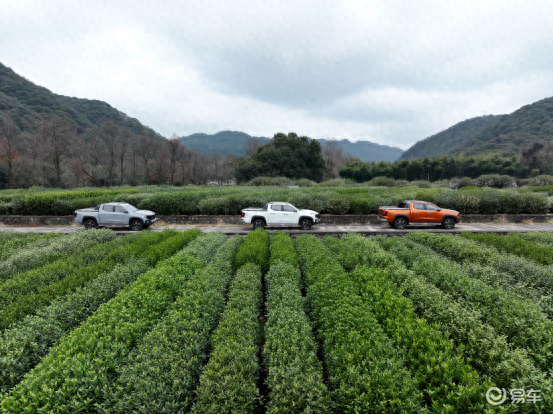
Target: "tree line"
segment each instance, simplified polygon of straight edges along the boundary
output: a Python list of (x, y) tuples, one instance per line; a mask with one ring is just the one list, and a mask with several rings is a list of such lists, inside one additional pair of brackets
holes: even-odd
[(137, 134), (130, 124), (126, 125), (113, 120), (107, 120), (91, 129), (79, 134), (74, 124), (64, 117), (55, 114), (43, 120), (35, 122), (30, 131), (21, 131), (10, 114), (6, 113), (0, 121), (0, 188), (28, 187), (35, 185), (66, 188), (86, 186), (98, 186), (157, 184), (181, 185), (186, 184), (227, 183), (234, 180), (234, 156), (220, 156), (215, 152), (209, 156), (187, 149), (174, 133), (171, 138), (160, 138), (151, 130), (142, 130)]

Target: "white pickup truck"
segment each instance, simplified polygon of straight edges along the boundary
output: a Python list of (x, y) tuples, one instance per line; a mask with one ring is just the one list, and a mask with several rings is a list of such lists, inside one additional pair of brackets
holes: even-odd
[(157, 219), (154, 212), (145, 210), (140, 210), (127, 203), (110, 202), (110, 203), (100, 204), (93, 208), (79, 209), (74, 212), (74, 221), (84, 225), (85, 229), (92, 229), (100, 226), (115, 227), (129, 227), (134, 231), (140, 231), (148, 228), (151, 224), (155, 223)]
[(320, 222), (319, 213), (312, 210), (300, 209), (296, 208), (288, 202), (268, 202), (261, 208), (249, 208), (241, 210), (242, 216), (242, 222), (248, 224), (252, 224), (254, 229), (266, 227), (286, 227), (299, 226), (304, 230), (309, 230), (312, 225)]

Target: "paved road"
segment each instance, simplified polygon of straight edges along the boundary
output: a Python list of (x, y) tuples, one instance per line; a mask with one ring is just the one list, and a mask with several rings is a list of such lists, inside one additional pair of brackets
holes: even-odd
[[(339, 235), (351, 232), (367, 235), (400, 235), (415, 231), (421, 231), (445, 233), (459, 233), (465, 231), (480, 233), (510, 233), (536, 231), (553, 231), (553, 224), (501, 224), (459, 224), (452, 230), (445, 230), (440, 227), (427, 225), (415, 226), (410, 225), (406, 230), (397, 230), (385, 225), (373, 225), (315, 226), (309, 231), (303, 231), (298, 228), (268, 228), (270, 233), (279, 230), (292, 234), (302, 234), (307, 232), (318, 235)], [(194, 228), (198, 228), (205, 232), (219, 231), (229, 235), (240, 234), (245, 235), (252, 230), (251, 226), (229, 225), (222, 225), (218, 226), (208, 225), (165, 225), (163, 226), (152, 226), (150, 230), (159, 231), (170, 228), (181, 231)], [(12, 230), (24, 232), (43, 233), (55, 232), (70, 233), (83, 228), (78, 225), (70, 226), (46, 226), (38, 227), (16, 226), (1, 226), (0, 230)], [(116, 232), (121, 235), (133, 232), (125, 228), (114, 228)]]

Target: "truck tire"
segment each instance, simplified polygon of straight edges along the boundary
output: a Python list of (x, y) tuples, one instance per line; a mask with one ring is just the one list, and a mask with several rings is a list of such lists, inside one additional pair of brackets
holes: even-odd
[(405, 218), (401, 217), (396, 219), (395, 219), (393, 224), (395, 229), (405, 229), (407, 225), (407, 221)]
[(301, 229), (304, 230), (310, 230), (312, 226), (312, 221), (309, 219), (302, 219), (300, 222)]
[(99, 227), (94, 219), (88, 219), (83, 222), (83, 224), (85, 229), (88, 230), (92, 229), (96, 229)]
[(252, 224), (254, 230), (265, 227), (265, 222), (261, 219), (255, 219)]
[(445, 229), (453, 229), (455, 226), (455, 221), (453, 218), (449, 217), (447, 218), (445, 218), (442, 223), (442, 227)]
[(141, 231), (143, 228), (144, 227), (142, 221), (141, 221), (137, 219), (131, 221), (130, 226), (131, 230), (136, 231)]

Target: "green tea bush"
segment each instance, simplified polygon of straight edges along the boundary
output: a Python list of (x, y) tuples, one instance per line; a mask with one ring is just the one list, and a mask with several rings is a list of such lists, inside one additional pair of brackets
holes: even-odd
[(424, 396), (424, 402), (429, 410), (434, 413), (441, 413), (451, 410), (458, 413), (484, 411), (487, 407), (482, 401), (482, 396), (492, 384), (481, 385), (477, 372), (464, 362), (462, 354), (455, 350), (453, 343), (439, 331), (438, 327), (417, 317), (411, 301), (399, 294), (387, 271), (360, 265), (355, 270), (352, 275), (358, 286), (364, 302), (373, 310), (387, 335), (405, 354), (406, 363)]
[(295, 184), (301, 187), (311, 187), (315, 186), (316, 183), (314, 181), (307, 179), (304, 178), (302, 179), (297, 180)]
[[(479, 280), (472, 277), (470, 272), (462, 265), (448, 260), (431, 250), (415, 244), (411, 246), (405, 246), (404, 254), (401, 258), (409, 268), (458, 300), (463, 301), (481, 311), (483, 320), (496, 329), (498, 333), (505, 335), (512, 344), (521, 348), (527, 348), (530, 354), (540, 368), (547, 370), (553, 362), (553, 358), (548, 351), (553, 333), (553, 322), (547, 319), (538, 305), (531, 301), (513, 296), (507, 291), (499, 287), (492, 287)], [(417, 252), (416, 256), (412, 256), (411, 252)], [(397, 256), (399, 251), (393, 251)]]
[(108, 229), (96, 230), (80, 231), (54, 239), (51, 244), (43, 247), (35, 248), (33, 247), (23, 248), (15, 252), (6, 260), (0, 262), (0, 281), (3, 281), (14, 276), (19, 273), (34, 269), (60, 259), (66, 258), (79, 251), (97, 246), (99, 244), (109, 241), (114, 240), (116, 236), (114, 232)]
[(234, 266), (236, 270), (240, 269), (244, 264), (251, 263), (258, 265), (264, 274), (269, 268), (270, 255), (269, 246), (270, 240), (269, 233), (263, 229), (257, 229), (246, 236), (237, 253), (234, 262)]
[[(65, 337), (50, 352), (2, 401), (2, 410), (6, 412), (80, 412), (93, 413), (105, 402), (105, 392), (113, 382), (113, 372), (124, 360), (136, 345), (137, 340), (143, 337), (172, 304), (185, 283), (198, 270), (204, 267), (209, 261), (214, 250), (207, 241), (210, 236), (201, 236), (193, 241), (183, 250), (174, 256), (160, 263), (153, 269), (139, 276), (137, 280), (118, 293), (115, 298), (104, 304), (80, 326)], [(32, 395), (33, 399), (27, 399)]]
[(11, 215), (14, 213), (13, 208), (13, 203), (0, 203), (0, 215)]
[(239, 269), (229, 291), (228, 302), (220, 323), (213, 335), (211, 356), (200, 377), (200, 381), (196, 394), (196, 401), (192, 409), (192, 413), (253, 413), (258, 403), (259, 397), (258, 383), (260, 370), (258, 359), (260, 328), (258, 317), (262, 301), (261, 282), (262, 276), (260, 268), (256, 265), (249, 263)]
[(342, 215), (348, 213), (350, 208), (350, 202), (348, 199), (338, 198), (328, 199), (326, 209), (330, 214), (337, 215)]
[(103, 304), (115, 296), (118, 292), (160, 261), (168, 258), (200, 234), (197, 230), (193, 230), (180, 233), (170, 237), (158, 245), (140, 246), (141, 252), (138, 258), (131, 258), (127, 264), (117, 264), (113, 270), (100, 275), (87, 284), (70, 294), (54, 300), (49, 306), (38, 309), (35, 315), (29, 315), (5, 331), (0, 337), (0, 371), (5, 374), (0, 380), (0, 393), (5, 393), (19, 382), (28, 371), (38, 364), (40, 358), (46, 355), (51, 347), (92, 314)]
[(416, 186), (420, 188), (430, 188), (432, 187), (432, 183), (430, 181), (422, 180), (417, 180), (409, 183), (410, 186)]
[(537, 243), (527, 241), (516, 234), (501, 235), (497, 234), (476, 234), (464, 232), (462, 234), (463, 237), (474, 241), (481, 242), (494, 247), (503, 252), (519, 255), (544, 265), (553, 265), (553, 249), (548, 246), (541, 246)]
[(553, 176), (551, 175), (539, 175), (539, 176), (529, 179), (528, 185), (533, 186), (553, 186)]
[(266, 276), (268, 294), (267, 299), (267, 321), (265, 328), (264, 360), (267, 370), (266, 383), (270, 390), (267, 413), (330, 413), (329, 394), (323, 380), (323, 372), (321, 363), (317, 357), (317, 347), (309, 320), (306, 314), (305, 305), (300, 286), (301, 276), (297, 263), (297, 257), (294, 262), (290, 257), (290, 246), (293, 251), (293, 243), (289, 235), (285, 235), (287, 243), (271, 244), (271, 258), (288, 258), (289, 262), (277, 261), (271, 264), (270, 270)]
[(29, 314), (40, 307), (48, 305), (54, 299), (72, 292), (95, 278), (102, 273), (111, 270), (116, 264), (124, 262), (133, 257), (142, 256), (145, 249), (150, 245), (161, 243), (170, 236), (175, 235), (175, 230), (156, 234), (150, 233), (143, 233), (138, 236), (133, 235), (126, 241), (113, 241), (102, 246), (97, 249), (92, 249), (67, 260), (57, 262), (25, 274), (21, 274), (5, 283), (0, 297), (2, 305), (0, 313), (0, 328), (5, 328)]
[(521, 233), (517, 235), (520, 238), (529, 241), (537, 242), (538, 243), (548, 245), (553, 245), (553, 232), (541, 232), (535, 231), (533, 232)]
[(31, 245), (36, 249), (50, 245), (54, 239), (59, 237), (63, 234), (55, 232), (43, 234), (24, 233), (20, 233), (23, 237), (14, 238), (7, 240), (0, 245), (0, 261), (6, 260), (20, 249), (25, 248)]
[(479, 207), (480, 199), (476, 196), (468, 194), (459, 194), (456, 198), (456, 209), (461, 212), (465, 214), (475, 214), (479, 213)]
[(296, 252), (291, 237), (287, 234), (280, 231), (276, 231), (272, 236), (270, 240), (270, 266), (274, 265), (280, 261), (287, 263), (295, 267), (299, 266)]
[(373, 202), (375, 202), (371, 199), (352, 199), (350, 209), (353, 214), (362, 215), (367, 214), (374, 213)]
[[(123, 413), (147, 412), (152, 413), (188, 413), (191, 407), (202, 367), (206, 363), (211, 344), (212, 333), (219, 323), (225, 304), (225, 296), (233, 277), (233, 257), (242, 240), (241, 236), (235, 236), (221, 246), (207, 267), (193, 275), (183, 286), (179, 296), (165, 315), (138, 345), (118, 371), (119, 375), (115, 385), (105, 388), (106, 400), (100, 412)], [(223, 241), (227, 238), (219, 233), (211, 233), (210, 238)]]
[(328, 375), (328, 386), (337, 411), (341, 413), (352, 412), (420, 412), (421, 397), (403, 359), (383, 332), (374, 315), (363, 303), (355, 284), (336, 260), (332, 258), (331, 252), (325, 248), (322, 242), (312, 235), (301, 235), (295, 240), (301, 268), (305, 278), (308, 303), (322, 346), (324, 361)]
[(496, 214), (501, 212), (501, 200), (497, 192), (490, 189), (482, 189), (485, 190), (481, 193), (479, 203), (479, 214)]
[(414, 199), (428, 202), (432, 203), (436, 203), (437, 199), (444, 190), (445, 189), (437, 188), (430, 188), (426, 189), (421, 189), (416, 192), (415, 197)]
[(295, 184), (293, 180), (286, 177), (265, 177), (261, 176), (253, 179), (248, 182), (247, 185), (252, 186), (286, 186)]

